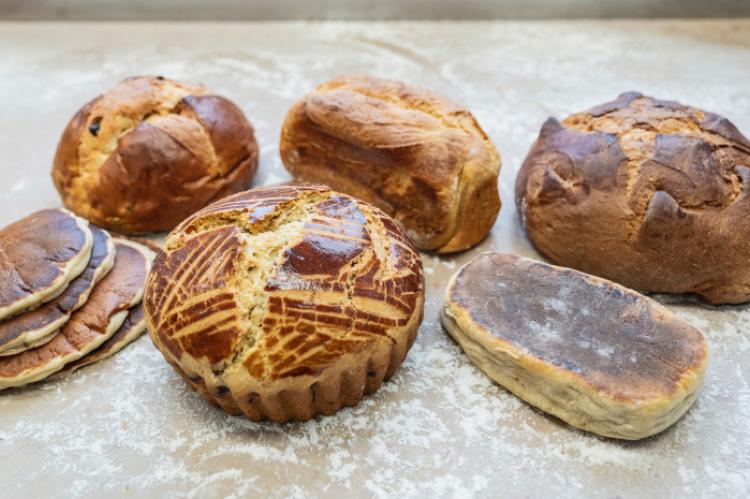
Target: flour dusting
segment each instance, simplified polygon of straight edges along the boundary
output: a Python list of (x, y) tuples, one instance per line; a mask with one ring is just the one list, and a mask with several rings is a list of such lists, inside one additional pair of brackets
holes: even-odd
[[(0, 115), (0, 147), (6, 154), (0, 168), (5, 178), (21, 176), (3, 189), (2, 224), (38, 208), (60, 205), (49, 178), (50, 157), (65, 123), (79, 106), (128, 75), (156, 74), (203, 83), (238, 103), (255, 127), (261, 149), (257, 186), (289, 180), (278, 157), (278, 133), (286, 110), (296, 98), (337, 73), (360, 72), (412, 81), (450, 96), (471, 108), (503, 156), (500, 190), (504, 205), (492, 234), (476, 249), (451, 256), (424, 255), (428, 299), (418, 340), (394, 378), (357, 406), (304, 423), (258, 424), (226, 414), (203, 401), (171, 370), (146, 336), (114, 357), (62, 379), (0, 394), (0, 472), (4, 497), (249, 497), (464, 497), (627, 497), (668, 496), (741, 497), (750, 495), (750, 385), (750, 309), (746, 306), (717, 308), (665, 297), (658, 298), (707, 335), (712, 353), (703, 392), (685, 418), (662, 434), (634, 444), (604, 439), (573, 429), (519, 401), (474, 367), (441, 327), (437, 317), (446, 281), (459, 267), (482, 250), (506, 251), (538, 258), (523, 235), (512, 199), (515, 174), (543, 121), (606, 101), (631, 88), (664, 98), (673, 98), (727, 115), (740, 129), (750, 130), (750, 21), (701, 22), (328, 23), (48, 25), (1, 25), (0, 94), (14, 96)], [(566, 311), (564, 296), (547, 304), (557, 313), (590, 314), (591, 310)], [(581, 346), (606, 357), (612, 354), (593, 338)], [(540, 330), (552, 340), (556, 332), (539, 323)]]

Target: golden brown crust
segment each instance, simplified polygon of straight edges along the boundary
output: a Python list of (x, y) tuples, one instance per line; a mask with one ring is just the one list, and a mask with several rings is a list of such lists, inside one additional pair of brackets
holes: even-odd
[(561, 123), (553, 119), (547, 121), (518, 174), (516, 185), (516, 202), (531, 240), (538, 250), (554, 262), (608, 278), (642, 291), (697, 294), (711, 303), (738, 303), (750, 300), (750, 269), (746, 264), (750, 254), (750, 222), (746, 215), (750, 190), (750, 142), (725, 118), (674, 102), (662, 101), (628, 92), (612, 102), (569, 117)]
[(52, 177), (66, 207), (102, 226), (125, 233), (155, 232), (171, 229), (185, 217), (213, 200), (248, 187), (257, 169), (258, 149), (253, 130), (240, 109), (227, 99), (209, 94), (206, 88), (157, 77), (128, 78), (108, 92), (85, 105), (73, 118), (62, 135), (54, 160)]
[(17, 353), (23, 350), (26, 345), (33, 344), (38, 340), (54, 332), (65, 323), (72, 313), (86, 302), (92, 289), (106, 274), (112, 267), (115, 256), (115, 249), (111, 237), (106, 231), (94, 226), (89, 226), (94, 238), (90, 258), (88, 264), (82, 273), (72, 280), (60, 295), (38, 307), (0, 322), (0, 355), (8, 355), (10, 351)]
[(8, 317), (58, 296), (72, 280), (84, 270), (91, 254), (92, 235), (87, 223), (66, 210), (56, 209), (46, 209), (34, 213), (5, 227), (0, 230), (0, 319)]
[[(681, 416), (690, 406), (702, 381), (708, 357), (708, 347), (703, 334), (653, 300), (614, 283), (570, 269), (557, 267), (509, 254), (482, 253), (461, 268), (448, 286), (442, 320), (472, 358), (518, 396), (576, 426), (617, 438), (641, 438), (662, 430)], [(581, 399), (579, 404), (569, 398), (570, 394)]]
[(316, 414), (330, 414), (342, 406), (355, 404), (363, 394), (373, 391), (396, 370), (413, 341), (422, 316), (423, 280), (419, 255), (390, 218), (376, 208), (345, 195), (314, 186), (281, 186), (248, 191), (219, 201), (185, 220), (167, 239), (163, 250), (158, 254), (147, 285), (145, 306), (148, 328), (154, 342), (173, 366), (203, 395), (234, 414), (241, 412), (254, 420), (308, 419)]
[(322, 84), (291, 107), (283, 125), (280, 146), (282, 159), (287, 169), (298, 179), (325, 184), (374, 204), (396, 219), (416, 246), (422, 249), (449, 252), (466, 249), (480, 242), (489, 232), (501, 207), (497, 187), (500, 158), (494, 146), (469, 111), (444, 98), (423, 89), (394, 81), (364, 76), (343, 76)]

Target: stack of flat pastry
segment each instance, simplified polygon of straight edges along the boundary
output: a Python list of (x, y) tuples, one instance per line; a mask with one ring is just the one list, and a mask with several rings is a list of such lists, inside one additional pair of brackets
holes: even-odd
[(19, 386), (43, 379), (63, 369), (69, 371), (111, 355), (143, 333), (144, 325), (140, 304), (145, 280), (153, 254), (146, 246), (130, 241), (113, 239), (110, 234), (63, 209), (50, 209), (36, 212), (0, 230), (0, 352), (0, 389)]

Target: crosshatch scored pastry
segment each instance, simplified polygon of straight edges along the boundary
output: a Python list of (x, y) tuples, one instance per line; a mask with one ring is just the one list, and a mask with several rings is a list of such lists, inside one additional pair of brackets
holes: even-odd
[(497, 150), (470, 112), (447, 99), (421, 88), (394, 81), (365, 76), (342, 76), (321, 85), (292, 106), (287, 115), (281, 133), (280, 150), (283, 163), (296, 179), (325, 184), (376, 205), (392, 216), (404, 229), (417, 248), (445, 253), (464, 250), (479, 243), (488, 234), (494, 223), (501, 205), (497, 185), (501, 160)]
[(86, 302), (92, 289), (113, 267), (115, 256), (115, 248), (111, 236), (104, 230), (94, 226), (89, 226), (93, 236), (93, 243), (90, 258), (84, 271), (71, 281), (62, 294), (38, 307), (0, 322), (0, 356), (14, 355), (20, 352), (43, 344), (51, 340), (60, 328), (69, 318), (71, 314)]
[(252, 420), (306, 420), (318, 414), (332, 414), (342, 407), (356, 404), (364, 394), (374, 392), (399, 367), (415, 338), (423, 314), (424, 288), (420, 257), (390, 217), (369, 204), (321, 187), (288, 185), (256, 189), (225, 198), (189, 217), (167, 237), (162, 251), (157, 254), (144, 297), (147, 326), (153, 341), (171, 365), (203, 396), (233, 415), (242, 413)]
[(695, 293), (711, 303), (740, 303), (750, 300), (750, 202), (750, 142), (726, 118), (675, 102), (658, 100), (633, 92), (620, 95), (615, 101), (570, 116), (561, 123), (552, 118), (547, 121), (518, 174), (516, 185), (516, 203), (532, 244), (555, 263), (605, 277), (646, 292)]
[(143, 298), (143, 284), (150, 268), (150, 257), (146, 248), (119, 239), (116, 243), (116, 256), (113, 268), (94, 289), (86, 303), (72, 315), (70, 319), (51, 341), (39, 347), (8, 357), (0, 357), (0, 389), (28, 384), (48, 377), (61, 369), (68, 363), (78, 360), (101, 345), (116, 332), (126, 319), (129, 309), (137, 305)]
[(205, 87), (186, 84), (160, 77), (136, 77), (125, 80), (111, 90), (86, 104), (72, 119), (61, 137), (54, 160), (52, 177), (65, 205), (73, 211), (101, 226), (126, 233), (139, 233), (169, 230), (194, 211), (225, 195), (246, 189), (255, 175), (258, 159), (258, 150), (252, 127), (239, 108), (227, 99), (214, 95)]
[(707, 363), (708, 347), (702, 334), (655, 301), (614, 283), (570, 269), (553, 266), (514, 255), (483, 252), (461, 268), (449, 282), (441, 315), (444, 326), (474, 363), (494, 380), (522, 399), (576, 427), (605, 436), (623, 439), (640, 439), (660, 432), (678, 420), (688, 409), (697, 397)]
[(55, 298), (63, 292), (71, 281), (84, 271), (90, 258), (93, 236), (86, 221), (65, 210), (59, 209), (46, 209), (34, 213), (0, 229), (0, 320), (7, 318)]

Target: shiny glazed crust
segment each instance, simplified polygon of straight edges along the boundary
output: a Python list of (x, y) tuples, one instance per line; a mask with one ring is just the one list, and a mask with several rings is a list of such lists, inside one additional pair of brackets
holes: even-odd
[(708, 359), (708, 346), (702, 334), (655, 301), (614, 283), (573, 270), (554, 266), (509, 254), (483, 253), (462, 267), (449, 283), (442, 312), (442, 322), (473, 362), (494, 380), (522, 399), (576, 427), (602, 435), (622, 439), (640, 439), (662, 431), (680, 418), (690, 407), (699, 393)]
[(469, 111), (446, 99), (421, 88), (394, 81), (364, 76), (342, 76), (321, 85), (292, 106), (287, 115), (281, 132), (280, 151), (285, 166), (297, 179), (324, 184), (374, 204), (393, 217), (404, 229), (417, 248), (445, 253), (464, 250), (480, 242), (489, 232), (500, 208), (497, 180), (501, 161), (497, 150)]
[(621, 95), (614, 101), (569, 117), (561, 123), (550, 117), (520, 170), (516, 182), (516, 203), (529, 237), (537, 249), (555, 263), (611, 279), (632, 288), (648, 292), (695, 293), (711, 303), (740, 303), (750, 300), (750, 219), (746, 216), (750, 205), (750, 142), (724, 117), (670, 101), (661, 101), (632, 92)]
[(373, 392), (396, 371), (413, 342), (422, 318), (424, 285), (420, 257), (390, 217), (365, 202), (316, 186), (282, 186), (250, 190), (221, 200), (187, 219), (169, 235), (148, 279), (144, 302), (147, 326), (154, 343), (173, 367), (204, 397), (232, 414), (243, 414), (255, 421), (270, 419), (274, 421), (306, 420), (318, 414), (332, 414), (343, 406), (356, 404), (364, 394)]
[(124, 233), (142, 233), (169, 230), (191, 213), (214, 200), (249, 187), (257, 168), (258, 150), (252, 127), (239, 108), (227, 99), (212, 94), (204, 87), (185, 84), (159, 77), (136, 77), (125, 80), (108, 92), (85, 105), (70, 121), (59, 142), (53, 165), (52, 177), (65, 205), (78, 214), (104, 227)]

